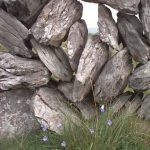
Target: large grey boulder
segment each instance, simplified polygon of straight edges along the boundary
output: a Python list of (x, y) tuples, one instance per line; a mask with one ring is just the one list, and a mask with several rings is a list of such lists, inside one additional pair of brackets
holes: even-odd
[(69, 83), (60, 83), (58, 86), (58, 90), (62, 93), (63, 93), (66, 98), (70, 101), (73, 102), (74, 105), (80, 110), (81, 114), (84, 119), (89, 120), (95, 118), (97, 114), (97, 110), (98, 111), (96, 106), (95, 106), (93, 97), (90, 95), (89, 95), (81, 102), (74, 103), (73, 100), (73, 83), (71, 82)]
[(48, 4), (44, 7), (36, 22), (32, 27), (31, 30), (36, 40), (37, 40), (41, 43), (58, 47), (60, 46), (62, 42), (65, 38), (68, 32), (70, 27), (78, 20), (81, 18), (82, 14), (82, 10), (83, 8), (81, 3), (75, 0), (65, 0), (61, 1), (57, 0), (50, 0)]
[(136, 16), (130, 15), (119, 13), (118, 14), (118, 28), (123, 39), (125, 43), (133, 58), (137, 61), (143, 64), (145, 64), (147, 62), (150, 57), (150, 51), (149, 47), (146, 42), (146, 41), (142, 35), (143, 31), (142, 25), (141, 23)]
[(17, 135), (24, 134), (25, 134), (33, 130), (37, 129), (39, 125), (38, 124), (35, 117), (28, 104), (29, 101), (31, 101), (31, 98), (33, 94), (34, 93), (30, 91), (25, 89), (20, 89), (18, 90), (14, 90), (2, 92), (0, 92), (0, 139), (5, 138), (13, 137)]
[(99, 30), (100, 38), (102, 41), (102, 42), (106, 43), (113, 48), (119, 51), (119, 47), (118, 42), (119, 38), (117, 26), (112, 16), (112, 14), (110, 10), (110, 9), (105, 6), (101, 4), (99, 4), (98, 7), (98, 22)]
[(69, 63), (69, 60), (67, 56), (63, 50), (62, 48), (51, 47), (40, 44), (35, 40), (33, 39), (32, 38), (31, 42), (33, 46), (34, 50), (36, 50), (36, 51), (38, 55), (41, 60), (54, 76), (56, 78), (59, 80), (66, 81), (70, 81), (72, 79), (73, 75), (73, 73)]
[(28, 42), (28, 38), (29, 32), (27, 28), (20, 22), (14, 17), (10, 15), (4, 11), (0, 8), (0, 43), (8, 49), (11, 53), (19, 55), (26, 57), (30, 57), (29, 58), (33, 56), (33, 54), (31, 50), (31, 48)]
[(134, 14), (139, 12), (139, 9), (138, 9), (140, 2), (140, 0), (84, 0), (82, 1), (91, 2), (105, 4), (106, 4), (112, 7), (113, 8), (126, 13), (134, 13)]
[(36, 18), (39, 14), (41, 10), (48, 1), (49, 0), (35, 0), (37, 1), (33, 0), (2, 0), (5, 6), (8, 13), (13, 15), (14, 16), (19, 20), (25, 24), (25, 25), (29, 26), (33, 24), (36, 19)]
[(125, 49), (119, 52), (110, 59), (104, 67), (97, 80), (96, 81), (94, 89), (94, 93), (95, 99), (98, 103), (99, 102), (102, 100), (106, 101), (110, 101), (114, 99), (115, 97), (119, 95), (126, 86), (128, 82), (128, 78), (131, 73), (132, 69), (132, 62), (130, 58), (130, 56), (127, 50)]
[(146, 38), (147, 37), (149, 44), (150, 42), (150, 0), (141, 0), (141, 6), (140, 13), (140, 17), (143, 27)]
[(96, 79), (100, 72), (102, 68), (106, 62), (108, 58), (108, 49), (106, 45), (100, 41), (99, 36), (97, 35), (96, 35), (89, 37), (89, 38), (80, 59), (78, 69), (76, 74), (75, 77), (73, 92), (73, 100), (74, 102), (81, 101), (87, 96), (92, 88), (92, 85), (93, 83)]
[(44, 87), (36, 91), (35, 95), (33, 96), (31, 105), (35, 115), (40, 123), (43, 120), (47, 123), (49, 130), (56, 131), (54, 132), (60, 133), (62, 130), (66, 122), (67, 123), (73, 123), (80, 124), (80, 119), (77, 113), (72, 109), (70, 105), (65, 102), (67, 102), (61, 94), (60, 92), (55, 89)]
[(150, 94), (148, 95), (144, 98), (144, 99), (141, 107), (138, 112), (138, 116), (143, 119), (150, 120)]
[(150, 89), (150, 68), (149, 70), (150, 66), (150, 61), (144, 65), (141, 66), (135, 69), (129, 79), (129, 83), (130, 87), (136, 90), (145, 90)]
[(27, 87), (33, 89), (36, 87), (39, 87), (47, 84), (49, 80), (49, 73), (47, 69), (48, 68), (45, 68), (41, 62), (37, 60), (33, 60), (25, 58), (17, 57), (19, 56), (14, 56), (9, 53), (0, 52), (0, 91), (2, 90), (6, 90), (24, 87)]
[(73, 70), (73, 71), (77, 71), (80, 58), (85, 46), (86, 42), (87, 42), (88, 34), (87, 26), (84, 20), (80, 20), (76, 22), (71, 26), (71, 27), (69, 31), (67, 43), (67, 48), (68, 48), (67, 50), (70, 64)]

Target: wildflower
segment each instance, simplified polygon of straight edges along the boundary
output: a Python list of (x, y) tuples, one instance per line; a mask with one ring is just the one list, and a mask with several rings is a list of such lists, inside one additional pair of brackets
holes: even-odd
[(89, 130), (91, 134), (94, 134), (95, 133), (95, 129), (94, 128), (90, 128)]
[(107, 125), (111, 126), (112, 124), (112, 120), (110, 119), (107, 120)]
[(45, 135), (42, 139), (42, 141), (46, 142), (47, 140), (48, 142), (48, 137), (46, 136)]
[(41, 128), (43, 131), (47, 131), (48, 129), (48, 125), (45, 121), (41, 121)]
[(66, 147), (66, 142), (64, 140), (61, 144), (61, 147)]
[(105, 106), (103, 104), (100, 108), (100, 112), (104, 113), (105, 111)]

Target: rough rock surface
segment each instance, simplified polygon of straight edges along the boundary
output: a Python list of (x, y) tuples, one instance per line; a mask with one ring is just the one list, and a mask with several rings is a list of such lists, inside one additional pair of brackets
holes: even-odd
[(31, 105), (33, 110), (34, 110), (34, 113), (40, 123), (43, 119), (48, 125), (50, 130), (60, 133), (63, 128), (64, 124), (64, 123), (68, 122), (80, 123), (80, 120), (76, 112), (71, 109), (71, 106), (68, 105), (63, 97), (58, 91), (51, 88), (50, 88), (44, 87), (46, 88), (41, 88), (38, 90), (37, 90), (35, 95), (33, 96)]
[(21, 89), (17, 90), (14, 90), (2, 92), (0, 92), (0, 139), (3, 138), (13, 137), (16, 135), (27, 133), (33, 130), (37, 129), (38, 125), (33, 113), (32, 113), (28, 104), (27, 105), (28, 101), (30, 101), (33, 94), (34, 93), (30, 91), (25, 89)]
[(79, 60), (84, 49), (86, 42), (87, 42), (88, 34), (87, 26), (84, 20), (80, 20), (76, 22), (71, 26), (71, 27), (69, 31), (67, 43), (68, 53), (69, 61), (71, 66), (73, 70), (73, 71), (77, 71), (78, 66), (79, 62)]
[(149, 43), (150, 43), (150, 0), (141, 0), (141, 6), (140, 17), (143, 27), (144, 31)]
[(48, 83), (49, 79), (49, 75), (48, 71), (43, 65), (40, 61), (36, 60), (26, 59), (28, 58), (23, 58), (16, 56), (14, 56), (9, 53), (0, 52), (0, 91), (3, 90), (15, 89), (16, 88), (25, 87), (32, 88), (39, 87)]
[(40, 11), (43, 7), (48, 1), (49, 0), (35, 0), (37, 1), (33, 0), (1, 0), (3, 1), (5, 6), (8, 13), (13, 15), (14, 16), (19, 20), (24, 23), (24, 24), (30, 26), (28, 25), (32, 25), (32, 23), (33, 23), (40, 12)]
[(139, 11), (138, 6), (139, 8), (140, 0), (82, 0), (88, 2), (92, 2), (106, 4), (112, 7), (113, 7), (113, 8), (126, 13), (138, 13)]
[(67, 55), (65, 53), (62, 48), (51, 47), (45, 46), (41, 44), (40, 44), (33, 39), (32, 38), (31, 42), (34, 48), (37, 52), (39, 57), (40, 57), (41, 60), (45, 65), (52, 73), (57, 79), (64, 81), (70, 81), (72, 78), (73, 77), (72, 72)]
[(143, 101), (142, 105), (138, 112), (138, 116), (141, 118), (148, 120), (150, 120), (150, 94), (148, 95), (147, 95)]
[[(93, 97), (90, 95), (88, 95), (83, 101), (78, 103), (78, 102), (73, 104), (76, 106), (77, 106), (77, 107), (80, 111), (83, 118), (87, 120), (92, 119), (97, 115), (97, 108), (94, 104), (93, 101)], [(63, 93), (66, 98), (71, 101), (73, 101), (73, 83), (60, 83), (58, 86), (58, 90), (62, 93)]]
[(93, 82), (95, 81), (100, 72), (102, 68), (106, 62), (108, 58), (108, 49), (106, 45), (100, 42), (99, 36), (97, 35), (96, 35), (89, 37), (89, 38), (80, 59), (78, 69), (75, 78), (73, 92), (73, 102), (82, 101), (85, 97), (90, 91), (92, 87)]
[(130, 87), (136, 90), (145, 90), (150, 89), (150, 68), (149, 70), (150, 66), (150, 61), (144, 65), (141, 66), (135, 69), (129, 79), (129, 83)]
[(31, 31), (35, 38), (37, 40), (41, 43), (54, 46), (59, 47), (66, 36), (69, 29), (75, 22), (81, 18), (83, 8), (81, 3), (75, 0), (65, 0), (61, 1), (57, 0), (50, 0), (48, 4), (44, 7), (36, 22), (32, 27)]
[(28, 29), (20, 22), (14, 17), (10, 15), (4, 11), (0, 8), (0, 43), (3, 45), (8, 49), (14, 54), (15, 54), (27, 57), (32, 57), (33, 53), (32, 53), (30, 45), (28, 48), (27, 43), (27, 41), (29, 33)]
[(99, 102), (101, 99), (106, 101), (110, 101), (114, 99), (117, 95), (119, 95), (126, 86), (128, 81), (128, 78), (132, 70), (132, 63), (130, 57), (127, 50), (125, 49), (119, 52), (110, 59), (104, 67), (95, 84), (94, 91), (94, 95), (97, 102)]
[(125, 105), (126, 108), (128, 113), (131, 114), (136, 113), (136, 112), (140, 107), (141, 106), (143, 101), (142, 102), (142, 97), (143, 95), (138, 94), (131, 100), (133, 101), (128, 101)]
[(112, 16), (112, 14), (110, 10), (105, 6), (101, 4), (99, 4), (98, 7), (98, 22), (99, 30), (100, 38), (102, 41), (103, 42), (107, 43), (108, 45), (113, 47), (114, 49), (119, 50), (118, 40), (119, 38), (117, 26)]
[(150, 57), (150, 50), (144, 38), (143, 36), (142, 38), (141, 32), (143, 32), (142, 29), (142, 25), (141, 23), (136, 16), (131, 15), (127, 15), (120, 13), (118, 13), (118, 27), (122, 37), (131, 54), (135, 60), (143, 64), (145, 64), (148, 60)]
[(125, 105), (128, 101), (130, 101), (133, 95), (133, 93), (129, 92), (127, 92), (123, 94), (116, 98), (116, 101), (115, 99), (113, 106), (112, 104), (112, 108), (111, 108), (114, 114), (119, 112)]

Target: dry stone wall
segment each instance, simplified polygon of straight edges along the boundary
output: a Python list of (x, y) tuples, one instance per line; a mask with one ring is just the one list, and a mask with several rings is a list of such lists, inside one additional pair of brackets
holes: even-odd
[[(98, 24), (99, 32), (95, 35), (88, 35), (88, 31), (86, 21), (82, 19), (83, 6), (79, 1), (75, 0), (0, 0), (0, 43), (8, 49), (8, 52), (0, 52), (0, 138), (11, 137), (15, 135), (30, 132), (38, 127), (37, 122), (41, 123), (43, 122), (47, 124), (50, 130), (60, 133), (65, 122), (73, 122), (79, 124), (82, 118), (87, 119), (91, 119), (97, 116), (98, 108), (100, 103), (109, 103), (115, 115), (124, 108), (130, 113), (135, 113), (140, 117), (144, 119), (150, 120), (150, 93), (146, 96), (142, 93), (150, 89), (150, 2), (150, 0), (83, 0), (87, 2), (93, 2), (98, 4)], [(118, 10), (118, 17), (117, 24), (113, 19), (111, 11), (107, 6), (111, 7)], [(67, 50), (64, 50), (61, 45), (65, 41), (67, 45)], [(129, 92), (127, 87), (132, 88), (132, 92)], [(135, 16), (139, 14), (139, 19)]]

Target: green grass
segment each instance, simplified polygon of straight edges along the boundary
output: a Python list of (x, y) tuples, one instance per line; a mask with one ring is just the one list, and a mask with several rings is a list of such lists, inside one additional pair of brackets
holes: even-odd
[[(12, 139), (0, 141), (0, 150), (64, 150), (61, 146), (61, 141), (65, 141), (67, 145), (65, 149), (65, 150), (146, 150), (150, 150), (150, 131), (149, 124), (146, 122), (137, 118), (134, 116), (128, 116), (125, 112), (120, 115), (116, 117), (112, 117), (110, 112), (106, 112), (102, 114), (97, 118), (98, 119), (89, 122), (85, 121), (84, 121), (78, 126), (73, 124), (67, 125), (66, 125), (64, 129), (64, 133), (60, 136), (54, 133), (50, 132), (46, 132), (38, 131), (34, 133), (30, 133), (29, 135), (25, 135), (21, 137), (17, 137), (14, 139)], [(49, 140), (47, 142), (43, 142), (41, 138), (45, 135), (47, 135)], [(112, 120), (112, 124), (110, 127), (107, 123), (108, 118)], [(94, 129), (94, 133), (90, 133), (90, 129)]]

